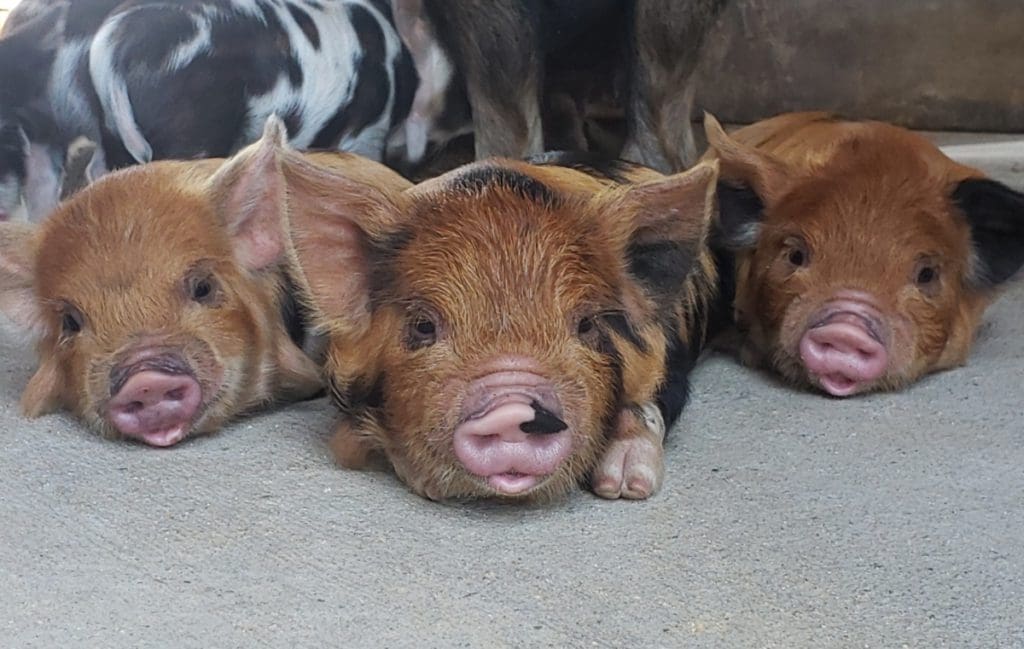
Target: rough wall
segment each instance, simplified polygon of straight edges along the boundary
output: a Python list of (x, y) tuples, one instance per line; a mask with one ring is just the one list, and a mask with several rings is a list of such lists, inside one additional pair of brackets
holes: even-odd
[(698, 94), (698, 108), (712, 110), (723, 120), (745, 123), (789, 110), (831, 109), (852, 117), (885, 119), (916, 128), (1009, 131), (1024, 131), (1024, 0), (734, 0), (708, 43)]

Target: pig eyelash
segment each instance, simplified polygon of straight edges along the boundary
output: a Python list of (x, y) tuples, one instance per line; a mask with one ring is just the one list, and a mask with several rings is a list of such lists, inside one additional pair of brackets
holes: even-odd
[(939, 292), (941, 288), (941, 270), (939, 265), (933, 258), (925, 258), (918, 261), (913, 272), (913, 282), (920, 292), (929, 297), (935, 297)]
[(81, 332), (84, 326), (84, 317), (78, 309), (69, 303), (64, 303), (61, 307), (60, 311), (61, 321), (61, 337), (62, 341), (69, 340)]
[(800, 237), (787, 237), (783, 243), (783, 257), (789, 265), (795, 269), (807, 266), (810, 262), (810, 253), (806, 243)]
[(205, 306), (218, 306), (220, 297), (219, 285), (213, 274), (197, 274), (191, 273), (186, 279), (186, 293), (192, 301)]
[(409, 316), (404, 337), (405, 346), (411, 350), (420, 349), (434, 345), (438, 341), (440, 327), (438, 318), (429, 313), (418, 309)]

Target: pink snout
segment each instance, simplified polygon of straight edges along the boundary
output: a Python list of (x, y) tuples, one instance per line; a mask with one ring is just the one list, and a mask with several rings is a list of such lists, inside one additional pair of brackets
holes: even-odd
[(866, 390), (886, 373), (889, 359), (888, 352), (879, 331), (879, 318), (867, 307), (860, 304), (834, 304), (827, 313), (806, 331), (799, 344), (801, 358), (808, 372), (826, 392), (834, 396), (848, 396)]
[(108, 417), (113, 426), (126, 437), (137, 439), (153, 446), (166, 447), (174, 445), (186, 437), (201, 402), (202, 394), (201, 388), (197, 381), (189, 375), (170, 373), (158, 370), (148, 369), (132, 374), (108, 403)]
[(468, 471), (485, 479), (494, 490), (503, 495), (517, 495), (527, 492), (557, 470), (572, 451), (572, 435), (568, 425), (562, 420), (562, 408), (550, 382), (536, 374), (520, 371), (500, 371), (476, 380), (469, 388), (463, 405), (461, 422), (454, 431), (454, 448), (456, 456)]

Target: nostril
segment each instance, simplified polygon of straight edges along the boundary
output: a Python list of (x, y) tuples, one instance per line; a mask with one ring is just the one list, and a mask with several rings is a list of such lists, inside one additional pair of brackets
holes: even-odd
[(186, 388), (183, 386), (167, 392), (164, 395), (167, 400), (176, 401), (180, 401), (184, 399), (185, 395)]
[(124, 409), (126, 413), (130, 414), (134, 414), (140, 411), (145, 407), (143, 403), (139, 401), (133, 401), (128, 404)]

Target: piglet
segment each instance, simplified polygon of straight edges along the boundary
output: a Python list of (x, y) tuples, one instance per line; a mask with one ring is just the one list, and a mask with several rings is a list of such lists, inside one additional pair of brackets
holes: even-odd
[(317, 323), (331, 335), (326, 359), (331, 393), (342, 414), (332, 445), (341, 465), (358, 469), (381, 451), (401, 479), (422, 496), (436, 500), (482, 498), (540, 501), (558, 497), (586, 479), (598, 495), (608, 498), (646, 498), (657, 490), (663, 477), (663, 437), (683, 408), (689, 371), (704, 336), (707, 312), (715, 291), (715, 269), (705, 242), (714, 206), (716, 167), (711, 163), (667, 179), (651, 171), (646, 182), (623, 186), (576, 169), (495, 159), (466, 166), (402, 192), (374, 188), (294, 159), (283, 164), (296, 206), (290, 213), (291, 253), (299, 270), (296, 276), (315, 309)]
[[(31, 418), (66, 407), (92, 429), (108, 438), (127, 438), (158, 447), (172, 446), (190, 436), (214, 432), (233, 417), (271, 402), (309, 398), (323, 389), (318, 365), (301, 349), (304, 333), (289, 288), (284, 229), (287, 194), (279, 160), (286, 150), (283, 123), (271, 118), (261, 140), (227, 160), (159, 162), (111, 174), (65, 202), (40, 225), (0, 223), (0, 309), (37, 344), (39, 367), (22, 395), (22, 409)], [(316, 154), (309, 162), (344, 168), (357, 177), (374, 176), (383, 185), (405, 182), (382, 166), (349, 154)]]
[(985, 309), (1024, 264), (1024, 196), (974, 169), (952, 161), (921, 135), (885, 123), (844, 121), (821, 112), (781, 115), (726, 135), (714, 118), (707, 116), (705, 125), (711, 147), (708, 156), (721, 161), (719, 244), (736, 254), (735, 316), (742, 341), (741, 355), (748, 364), (768, 366), (795, 384), (816, 388), (836, 397), (904, 387), (925, 374), (965, 364)]

